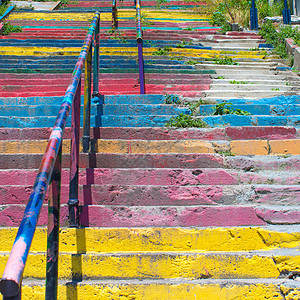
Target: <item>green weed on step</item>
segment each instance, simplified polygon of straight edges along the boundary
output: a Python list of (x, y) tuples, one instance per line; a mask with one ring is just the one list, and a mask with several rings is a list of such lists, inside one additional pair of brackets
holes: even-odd
[(155, 51), (151, 54), (153, 55), (160, 56), (166, 55), (173, 50), (170, 48), (172, 47), (166, 46), (162, 48), (159, 48)]
[(203, 128), (207, 127), (207, 124), (200, 119), (197, 119), (189, 115), (187, 115), (182, 113), (176, 117), (171, 117), (171, 119), (164, 125), (167, 127), (190, 128), (189, 127)]
[(3, 24), (3, 35), (9, 35), (10, 33), (17, 32), (22, 32), (22, 27), (20, 26), (15, 26), (13, 25), (9, 22)]
[(231, 109), (232, 103), (228, 102), (221, 102), (223, 103), (216, 104), (216, 105), (214, 108), (215, 112), (214, 110), (213, 115), (223, 115), (227, 114), (242, 115), (250, 115), (252, 114), (244, 110), (238, 109)]
[(177, 95), (173, 95), (167, 94), (164, 96), (164, 103), (167, 104), (180, 104), (181, 102), (178, 96)]
[(222, 58), (213, 58), (212, 60), (215, 64), (226, 65), (237, 65), (239, 64), (230, 57), (224, 57)]

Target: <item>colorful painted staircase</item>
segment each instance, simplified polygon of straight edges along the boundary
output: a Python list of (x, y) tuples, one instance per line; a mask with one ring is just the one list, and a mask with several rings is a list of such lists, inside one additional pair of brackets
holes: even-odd
[[(233, 33), (223, 36), (195, 13), (176, 10), (177, 6), (189, 9), (191, 4), (173, 1), (162, 4), (163, 10), (148, 9), (152, 2), (145, 1), (145, 13), (151, 24), (144, 29), (144, 47), (147, 95), (139, 97), (138, 71), (136, 60), (134, 11), (128, 9), (132, 4), (124, 0), (125, 10), (119, 10), (119, 34), (109, 32), (110, 20), (109, 3), (103, 1), (98, 5), (103, 9), (101, 39), (100, 90), (104, 96), (94, 102), (92, 108), (92, 154), (80, 154), (80, 179), (81, 229), (68, 228), (67, 216), (70, 140), (70, 127), (66, 130), (63, 147), (62, 195), (58, 299), (273, 299), (292, 300), (300, 297), (299, 274), (299, 225), (300, 221), (298, 95), (293, 95), (299, 80), (292, 71), (283, 67), (282, 61), (267, 50), (244, 50), (257, 47), (264, 42), (256, 33)], [(9, 17), (12, 23), (24, 26), (24, 32), (11, 35), (2, 39), (0, 45), (1, 60), (6, 63), (0, 64), (1, 95), (0, 140), (0, 182), (1, 200), (0, 269), (2, 273), (36, 175), (51, 129), (76, 59), (86, 30), (80, 28), (88, 25), (95, 2), (81, 1), (63, 8), (59, 12), (43, 13), (14, 12)], [(25, 271), (23, 285), (23, 299), (44, 299), (44, 292), (47, 208), (46, 203), (42, 210), (39, 223)], [(182, 102), (203, 100), (198, 108), (202, 115), (196, 116), (209, 124), (209, 128), (181, 129), (163, 127), (166, 121), (180, 113), (189, 114), (187, 107), (164, 103), (170, 96), (165, 94), (177, 94)], [(212, 115), (215, 104), (230, 100), (232, 107), (249, 111), (253, 115)], [(211, 59), (223, 57), (232, 57), (239, 65), (218, 65)], [(171, 50), (161, 55), (152, 55), (156, 50), (171, 45)], [(183, 39), (193, 41), (191, 45), (180, 43)], [(186, 31), (190, 26), (199, 28)]]

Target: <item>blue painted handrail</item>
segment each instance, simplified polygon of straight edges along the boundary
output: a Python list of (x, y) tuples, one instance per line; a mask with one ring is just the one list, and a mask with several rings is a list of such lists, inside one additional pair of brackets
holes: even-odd
[[(72, 188), (72, 183), (76, 193), (77, 188), (77, 201), (78, 199), (78, 170), (79, 142), (80, 116), (78, 113), (80, 104), (81, 76), (86, 60), (90, 62), (93, 37), (95, 32), (95, 45), (98, 45), (98, 50), (95, 46), (95, 57), (99, 56), (99, 27), (100, 13), (96, 12), (94, 17), (90, 26), (78, 59), (73, 72), (71, 80), (64, 97), (53, 129), (50, 136), (37, 176), (16, 237), (0, 283), (0, 290), (5, 299), (21, 299), (21, 286), (23, 273), (41, 209), (50, 180), (52, 180), (52, 201), (50, 205), (59, 205), (56, 207), (49, 207), (48, 222), (48, 245), (51, 246), (47, 250), (46, 300), (53, 300), (57, 298), (57, 272), (58, 250), (59, 208), (61, 157), (61, 152), (62, 138), (68, 116), (72, 106), (72, 125), (71, 154), (70, 186), (71, 214), (74, 204), (79, 204), (74, 202), (74, 194)], [(90, 67), (85, 67), (85, 72), (90, 77)], [(90, 81), (84, 84), (90, 86)], [(94, 92), (98, 93), (94, 85)], [(97, 90), (99, 84), (95, 83)], [(100, 72), (98, 68), (95, 72)], [(53, 260), (54, 265), (50, 265)], [(77, 183), (77, 187), (73, 185)], [(54, 274), (51, 270), (55, 270)], [(91, 90), (89, 86), (87, 89)]]
[(143, 51), (143, 39), (142, 34), (141, 17), (140, 0), (135, 0), (136, 12), (136, 30), (137, 34), (136, 36), (138, 48), (138, 52), (139, 70), (140, 90), (140, 94), (145, 94), (145, 89), (144, 70)]
[[(8, 15), (14, 8), (14, 6), (9, 6), (3, 14), (3, 15), (0, 16), (0, 21), (2, 21), (2, 19), (6, 17), (7, 15), (8, 17)], [(1, 1), (0, 3), (1, 5)]]

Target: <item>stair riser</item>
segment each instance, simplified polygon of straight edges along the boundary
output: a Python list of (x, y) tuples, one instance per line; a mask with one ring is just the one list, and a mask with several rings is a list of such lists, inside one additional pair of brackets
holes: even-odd
[[(179, 207), (173, 206), (155, 207), (139, 206), (141, 207), (115, 206), (105, 206), (107, 207), (92, 205), (94, 206), (83, 206), (81, 210), (80, 223), (85, 227), (182, 227), (188, 227), (192, 226), (201, 227), (207, 227), (211, 226), (216, 227), (241, 226), (266, 226), (270, 224), (284, 225), (299, 224), (300, 211), (293, 208), (284, 210), (272, 209), (261, 208), (242, 206), (226, 206), (222, 207), (212, 206), (191, 206), (187, 207), (183, 206)], [(25, 207), (24, 205), (9, 205), (1, 207), (0, 215), (1, 217), (0, 226), (9, 227), (18, 227), (22, 219)], [(67, 217), (69, 208), (65, 205), (61, 205), (61, 218), (60, 222), (62, 227), (68, 226)], [(38, 224), (44, 226), (47, 224), (47, 207), (45, 206), (41, 211)]]
[(290, 126), (299, 127), (300, 122), (299, 121), (300, 116), (249, 116), (227, 115), (223, 115), (221, 116), (212, 116), (202, 117), (201, 119), (205, 122), (211, 127), (220, 126), (276, 126)]
[[(224, 168), (225, 159), (218, 155), (217, 156), (210, 154), (166, 154), (162, 156), (161, 154), (130, 154), (130, 159), (128, 159), (128, 154), (95, 154), (93, 158), (90, 158), (88, 154), (80, 154), (79, 168), (95, 168), (100, 166), (103, 168), (184, 168)], [(4, 155), (0, 156), (0, 169), (34, 169), (39, 168), (40, 163), (42, 160), (42, 154), (12, 154), (10, 155)], [(63, 168), (69, 168), (69, 155), (63, 155)], [(283, 162), (290, 163), (290, 159), (287, 159)], [(294, 161), (293, 166), (297, 167)], [(296, 157), (295, 161), (298, 161)]]
[[(205, 229), (189, 228), (135, 228), (134, 230), (129, 228), (65, 228), (60, 232), (59, 249), (61, 253), (65, 253), (74, 254), (83, 249), (87, 253), (114, 253), (121, 252), (125, 253), (160, 252), (173, 252), (180, 251), (184, 253), (190, 253), (193, 251), (219, 252), (224, 251), (230, 252), (279, 250), (283, 248), (287, 250), (287, 252), (297, 246), (299, 242), (299, 231), (288, 233), (277, 230), (270, 230), (263, 228), (230, 227), (228, 228), (209, 228)], [(37, 228), (33, 240), (31, 248), (31, 253), (44, 253), (47, 248), (47, 232), (46, 228)], [(15, 237), (17, 233), (18, 228), (1, 228), (0, 244), (1, 253), (10, 252)], [(79, 238), (83, 239), (82, 243)]]
[[(224, 185), (224, 189), (230, 190), (230, 185), (247, 184), (257, 185), (257, 191), (263, 190), (264, 186), (260, 188), (260, 185), (297, 185), (300, 179), (300, 175), (296, 172), (290, 171), (283, 172), (277, 171), (255, 175), (251, 172), (247, 172), (230, 170), (202, 168), (203, 169), (88, 169), (79, 171), (79, 184), (83, 185), (87, 184), (90, 185), (94, 184), (99, 185), (144, 185), (159, 186), (163, 185), (172, 186), (209, 185), (207, 186), (220, 185)], [(37, 170), (17, 169), (19, 170), (0, 170), (0, 175), (1, 187), (11, 186), (12, 191), (14, 189), (18, 190), (20, 186), (32, 186), (35, 180), (37, 174)], [(68, 185), (69, 175), (68, 169), (63, 169), (62, 174), (62, 185)], [(268, 197), (269, 193), (267, 191), (264, 196)], [(26, 193), (28, 192), (25, 187)], [(263, 198), (263, 192), (261, 193)]]
[[(270, 156), (263, 159), (260, 157), (229, 156), (225, 157), (215, 154), (164, 154), (163, 156), (160, 154), (94, 154), (93, 158), (89, 158), (87, 154), (80, 154), (79, 168), (84, 168), (120, 168), (124, 169), (131, 168), (179, 168), (183, 169), (214, 168), (228, 168), (237, 170), (252, 171), (266, 170), (291, 171), (298, 171), (300, 167), (300, 156), (280, 157), (274, 157)], [(0, 169), (38, 169), (43, 158), (41, 154), (10, 154), (0, 156)], [(69, 168), (69, 155), (65, 154), (63, 157), (63, 168)]]
[[(213, 279), (222, 278), (277, 278), (279, 274), (277, 266), (271, 257), (263, 257), (254, 255), (247, 257), (244, 255), (225, 255), (220, 254), (207, 256), (194, 254), (186, 255), (149, 254), (131, 255), (122, 256), (116, 255), (107, 256), (103, 255), (94, 256), (90, 255), (81, 255), (73, 256), (61, 253), (59, 263), (59, 278), (72, 279), (72, 272), (74, 277), (88, 279), (144, 279), (183, 278), (196, 279), (209, 278)], [(45, 277), (45, 269), (46, 259), (45, 255), (39, 254), (28, 256), (27, 268), (24, 273), (25, 278), (29, 277), (41, 279)], [(7, 257), (1, 256), (2, 265)], [(73, 261), (73, 271), (71, 267)]]
[[(160, 128), (129, 128), (125, 129), (117, 127), (109, 128), (92, 128), (90, 135), (92, 139), (104, 139), (147, 140), (186, 140), (190, 139), (211, 140), (250, 140), (254, 139), (269, 140), (278, 140), (299, 139), (300, 135), (300, 131), (293, 127), (262, 127), (256, 126), (254, 127), (237, 127), (215, 128), (196, 129), (192, 128), (180, 128), (182, 129), (170, 128), (167, 130)], [(0, 128), (0, 140), (35, 140), (48, 139), (52, 128), (26, 128), (22, 129), (10, 128)], [(64, 139), (70, 139), (70, 127), (67, 127), (64, 132)], [(53, 101), (61, 101), (62, 99), (53, 98)], [(28, 100), (32, 103), (34, 99)], [(82, 127), (81, 129), (80, 137), (82, 134)]]
[[(169, 186), (128, 186), (120, 185), (94, 186), (86, 185), (80, 187), (79, 196), (80, 203), (92, 205), (140, 206), (177, 206), (200, 205), (215, 205), (219, 204), (226, 205), (241, 205), (248, 203), (267, 205), (282, 205), (286, 206), (298, 204), (300, 196), (300, 189), (295, 186), (282, 187), (262, 186), (251, 186), (247, 185), (243, 186), (211, 186), (213, 187), (201, 186), (175, 187)], [(1, 185), (0, 189), (2, 197), (0, 201), (0, 205), (26, 204), (32, 190), (32, 186), (5, 186)], [(61, 192), (61, 202), (65, 204), (68, 202), (69, 187), (63, 184)]]
[[(172, 284), (154, 283), (150, 284), (111, 284), (113, 283), (101, 284), (93, 283), (81, 284), (69, 282), (67, 285), (58, 285), (58, 297), (62, 300), (67, 300), (72, 295), (76, 294), (79, 299), (98, 300), (100, 296), (102, 300), (109, 300), (113, 294), (116, 299), (121, 297), (125, 294), (133, 295), (136, 300), (167, 299), (171, 295), (177, 300), (193, 300), (194, 298), (203, 300), (218, 299), (219, 295), (223, 295), (228, 299), (232, 300), (237, 297), (240, 300), (264, 300), (266, 296), (272, 299), (284, 300), (289, 299), (291, 300), (296, 297), (300, 298), (300, 290), (296, 288), (286, 288), (279, 282), (278, 284), (262, 283), (255, 284), (251, 283), (246, 285), (233, 283), (228, 287), (224, 284), (215, 284), (211, 283), (207, 284), (190, 283)], [(25, 282), (22, 289), (24, 297), (30, 298), (34, 292), (36, 300), (43, 300), (45, 297), (43, 285), (35, 286)], [(287, 297), (292, 297), (283, 299), (283, 294)]]
[[(188, 114), (191, 112), (187, 109), (179, 108), (169, 105), (129, 105), (91, 105), (91, 115), (95, 115), (101, 112), (105, 115), (123, 115), (127, 116), (144, 115), (177, 115), (181, 113)], [(53, 106), (46, 105), (42, 106), (32, 106), (22, 107), (10, 106), (6, 106), (4, 112), (3, 110), (2, 116), (36, 117), (41, 116), (57, 116), (61, 105), (57, 105)], [(81, 113), (82, 115), (83, 113), (82, 108)]]
[[(181, 154), (190, 153), (218, 153), (225, 155), (280, 155), (284, 156), (291, 155), (300, 155), (300, 139), (280, 140), (237, 140), (225, 143), (212, 142), (199, 140), (168, 140), (154, 141), (132, 140), (102, 140), (100, 139), (92, 142), (93, 153), (121, 153), (126, 154), (139, 153), (143, 154), (150, 153), (160, 153), (164, 154), (169, 153)], [(0, 141), (0, 153), (5, 154), (13, 154), (22, 153), (26, 154), (33, 153), (44, 153), (47, 146), (47, 140), (34, 141), (30, 140), (26, 141)], [(70, 140), (65, 139), (63, 142), (63, 153), (70, 153)], [(80, 144), (79, 151), (82, 152), (82, 147)]]
[[(272, 115), (276, 116), (295, 115), (299, 115), (300, 113), (300, 105), (295, 104), (287, 105), (288, 104), (282, 105), (267, 105), (261, 104), (253, 105), (249, 104), (241, 105), (232, 104), (234, 105), (229, 105), (228, 108), (233, 109), (240, 109), (250, 113), (250, 114), (255, 115)], [(209, 105), (204, 105), (206, 106), (201, 106), (199, 107), (199, 111), (200, 115), (212, 115), (215, 111), (215, 106)]]

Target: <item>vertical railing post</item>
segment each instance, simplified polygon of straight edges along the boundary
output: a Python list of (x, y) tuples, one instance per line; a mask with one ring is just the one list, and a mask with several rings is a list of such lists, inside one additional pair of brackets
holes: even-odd
[(48, 218), (47, 241), (47, 253), (46, 276), (46, 289), (45, 300), (53, 300), (57, 299), (58, 275), (58, 265), (59, 243), (59, 231), (60, 205), (61, 183), (61, 170), (62, 150), (62, 146), (60, 146), (52, 174), (52, 179), (51, 188), (49, 193), (48, 208)]
[(145, 94), (145, 88), (144, 71), (143, 52), (143, 44), (142, 31), (140, 13), (140, 0), (136, 1), (136, 16), (137, 36), (138, 54), (139, 68), (139, 72), (140, 90), (140, 94)]
[(250, 24), (251, 30), (258, 30), (258, 18), (257, 9), (255, 4), (255, 0), (252, 0), (252, 3), (250, 11)]
[(287, 0), (284, 0), (283, 18), (283, 23), (286, 24), (290, 24), (291, 22), (291, 16), (290, 9), (288, 9), (288, 5)]
[(138, 54), (139, 68), (139, 72), (140, 90), (140, 94), (145, 94), (145, 88), (144, 71), (143, 53), (143, 41), (142, 38), (139, 42), (139, 40), (137, 41), (138, 47)]
[(90, 149), (90, 120), (91, 98), (91, 77), (92, 69), (91, 71), (92, 63), (92, 45), (89, 49), (86, 59), (85, 64), (85, 73), (84, 94), (84, 99), (83, 120), (83, 135), (82, 139), (83, 151), (84, 153), (88, 153)]
[(118, 26), (117, 21), (117, 9), (116, 0), (112, 0), (112, 29), (115, 30), (116, 30)]
[(17, 295), (12, 297), (7, 297), (3, 296), (3, 300), (21, 300), (22, 298), (22, 285), (20, 285), (19, 291)]
[(79, 143), (80, 121), (80, 115), (81, 93), (81, 80), (80, 78), (72, 106), (72, 113), (71, 136), (70, 171), (69, 198), (68, 204), (69, 210), (69, 223), (70, 227), (79, 227), (79, 212), (78, 185), (78, 181), (79, 159)]
[(95, 97), (99, 96), (99, 57), (100, 37), (100, 17), (97, 22), (97, 23), (94, 35), (94, 49), (93, 64), (94, 62), (93, 69), (93, 97)]

